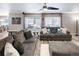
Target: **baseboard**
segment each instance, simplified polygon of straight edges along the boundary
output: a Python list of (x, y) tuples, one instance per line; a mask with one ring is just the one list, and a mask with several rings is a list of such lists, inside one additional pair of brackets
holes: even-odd
[[(76, 33), (71, 33), (71, 35), (76, 35)], [(79, 32), (78, 35), (79, 37)]]

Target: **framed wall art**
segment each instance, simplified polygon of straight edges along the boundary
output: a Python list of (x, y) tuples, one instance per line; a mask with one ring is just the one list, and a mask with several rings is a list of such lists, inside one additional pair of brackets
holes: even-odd
[(12, 24), (21, 24), (21, 17), (12, 17)]

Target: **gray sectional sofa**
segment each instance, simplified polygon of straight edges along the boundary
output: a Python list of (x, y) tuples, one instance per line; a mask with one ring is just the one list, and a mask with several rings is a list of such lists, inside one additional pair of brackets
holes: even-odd
[(23, 45), (24, 49), (24, 54), (23, 52), (22, 56), (34, 56), (35, 51), (37, 42), (38, 40), (38, 36), (32, 36), (32, 35), (31, 31), (25, 30), (22, 31), (16, 34), (14, 34), (14, 36), (17, 41), (18, 38), (20, 42), (21, 41)]
[(40, 40), (53, 41), (71, 41), (72, 39), (72, 35), (68, 34), (61, 33), (57, 33), (53, 34), (54, 33), (49, 33), (47, 34), (41, 34), (40, 36)]
[(38, 38), (34, 36), (35, 37), (33, 37), (29, 39), (24, 42), (23, 41), (24, 50), (24, 54), (23, 52), (22, 56), (34, 56), (34, 54), (35, 52), (38, 39)]
[(71, 41), (72, 39), (72, 35), (68, 32), (67, 34), (61, 33), (63, 32), (58, 32), (57, 28), (58, 30), (58, 27), (52, 27), (48, 29), (50, 29), (50, 32), (45, 34), (40, 34), (40, 40), (42, 40), (46, 41), (44, 40), (49, 41)]
[[(30, 35), (32, 33), (29, 31), (26, 31), (22, 30), (22, 31), (15, 33), (17, 32), (13, 33), (11, 34), (13, 35), (10, 35), (6, 38), (2, 40), (0, 40), (1, 44), (0, 42), (0, 56), (4, 56), (4, 49), (6, 42), (8, 42), (12, 43), (12, 44), (17, 51), (18, 51), (21, 56), (34, 56), (35, 51), (37, 42), (38, 40), (38, 36), (30, 36), (32, 37), (28, 36), (28, 37), (27, 39), (24, 35), (24, 32), (28, 35)], [(27, 32), (31, 33), (30, 34), (27, 34)]]

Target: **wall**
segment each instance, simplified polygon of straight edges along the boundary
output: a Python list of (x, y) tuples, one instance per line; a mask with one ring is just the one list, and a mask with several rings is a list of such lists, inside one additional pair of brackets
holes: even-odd
[[(24, 19), (22, 14), (16, 14), (10, 13), (9, 16), (9, 30), (22, 30), (23, 28), (23, 19)], [(21, 24), (12, 24), (12, 17), (21, 17)]]
[[(62, 27), (64, 27), (68, 29), (72, 34), (75, 34), (76, 30), (76, 20), (79, 15), (79, 13), (63, 13), (62, 16)], [(79, 24), (78, 23), (78, 25), (79, 25)], [(79, 30), (78, 29), (78, 31), (79, 31)]]
[[(24, 20), (24, 16), (22, 14), (10, 13), (9, 16), (9, 21), (10, 25), (9, 23), (9, 29), (12, 30), (20, 30), (24, 28), (24, 24), (22, 23), (26, 22), (22, 20)], [(22, 19), (21, 20), (21, 24), (19, 25), (13, 24), (11, 23), (12, 17), (21, 17)], [(38, 13), (27, 13), (26, 12), (25, 17), (32, 15), (30, 16), (37, 16), (37, 15), (42, 17), (42, 14)], [(60, 16), (60, 14), (58, 13), (53, 13), (55, 14), (51, 13), (44, 13), (44, 16)]]

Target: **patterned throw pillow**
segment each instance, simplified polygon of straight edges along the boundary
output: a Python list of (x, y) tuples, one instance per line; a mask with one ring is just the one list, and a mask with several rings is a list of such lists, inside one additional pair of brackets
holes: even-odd
[(63, 33), (66, 34), (67, 28), (61, 28)]
[(32, 36), (32, 34), (30, 30), (25, 32), (24, 31), (24, 35), (26, 39), (26, 40), (31, 38)]
[(11, 43), (7, 42), (6, 43), (4, 51), (4, 56), (20, 56), (18, 52), (13, 46)]
[(43, 34), (49, 33), (48, 32), (46, 28), (42, 28), (42, 30), (40, 30), (44, 33)]
[(24, 52), (24, 48), (23, 44), (19, 41), (18, 40), (14, 40), (13, 45), (14, 47), (19, 53), (21, 56)]

